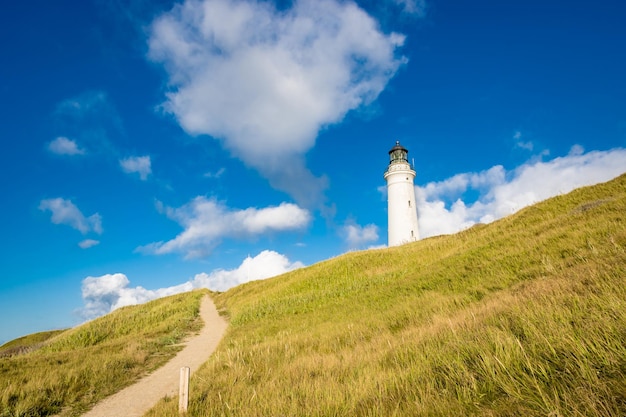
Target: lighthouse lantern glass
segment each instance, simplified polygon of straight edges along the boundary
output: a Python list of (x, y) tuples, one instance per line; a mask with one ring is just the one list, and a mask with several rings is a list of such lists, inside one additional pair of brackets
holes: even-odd
[(407, 152), (402, 150), (403, 149), (397, 149), (392, 152), (391, 153), (391, 161), (389, 162), (398, 162), (407, 161)]

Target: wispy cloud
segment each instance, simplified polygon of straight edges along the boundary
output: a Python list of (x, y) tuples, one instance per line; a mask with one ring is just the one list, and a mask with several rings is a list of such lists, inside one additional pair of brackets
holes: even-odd
[(52, 141), (48, 145), (48, 150), (54, 154), (63, 155), (71, 155), (69, 156), (78, 155), (83, 155), (87, 152), (85, 150), (78, 147), (77, 143), (73, 140), (69, 139), (65, 137), (58, 137)]
[[(547, 161), (533, 160), (509, 172), (499, 165), (478, 173), (462, 173), (440, 182), (432, 182), (422, 187), (416, 187), (420, 233), (422, 237), (453, 233), (479, 223), (488, 223), (513, 213), (523, 208), (553, 196), (569, 192), (576, 188), (607, 181), (625, 172), (626, 149), (619, 148), (607, 151), (594, 151), (585, 153), (582, 147), (574, 145), (568, 155)], [(463, 196), (469, 189), (479, 196), (473, 201), (463, 201)]]
[(187, 1), (155, 19), (150, 28), (149, 59), (163, 64), (168, 74), (170, 88), (162, 108), (173, 115), (184, 130), (192, 135), (207, 134), (220, 140), (224, 147), (268, 179), (273, 187), (288, 192), (299, 204), (310, 207), (321, 203), (326, 180), (315, 176), (305, 167), (304, 154), (314, 146), (318, 132), (324, 127), (341, 121), (347, 112), (374, 101), (406, 59), (395, 54), (404, 41), (403, 35), (382, 33), (375, 21), (354, 3), (331, 0), (296, 0), (290, 8), (278, 11), (269, 2), (222, 0)]
[(359, 225), (352, 221), (348, 221), (341, 229), (341, 234), (350, 249), (355, 249), (362, 248), (369, 244), (377, 241), (379, 237), (378, 232), (378, 226), (371, 224), (364, 226)]
[(94, 232), (98, 234), (102, 233), (102, 217), (97, 213), (87, 217), (73, 204), (71, 200), (67, 200), (62, 198), (54, 198), (52, 199), (45, 199), (40, 202), (39, 209), (43, 211), (49, 210), (52, 214), (51, 221), (55, 224), (62, 224), (67, 225), (85, 234), (89, 232)]
[(209, 178), (217, 179), (219, 178), (225, 173), (226, 169), (223, 167), (214, 172), (208, 172), (204, 174), (204, 177)]
[(279, 275), (304, 266), (300, 261), (292, 262), (285, 256), (276, 252), (265, 250), (253, 258), (248, 256), (238, 268), (230, 270), (219, 269), (211, 272), (198, 274), (192, 279), (179, 285), (153, 290), (149, 290), (142, 287), (129, 287), (130, 281), (123, 273), (109, 274), (98, 277), (86, 277), (82, 283), (82, 295), (85, 305), (80, 312), (85, 319), (89, 319), (106, 314), (120, 307), (143, 303), (154, 299), (188, 291), (199, 288), (208, 288), (215, 291), (223, 291), (240, 284), (250, 281), (264, 279)]
[(210, 199), (200, 196), (180, 208), (164, 207), (160, 202), (156, 207), (162, 211), (171, 219), (179, 223), (185, 230), (173, 239), (166, 242), (157, 242), (138, 248), (139, 251), (155, 254), (182, 253), (187, 258), (194, 258), (206, 256), (218, 245), (223, 238), (250, 239), (269, 233), (299, 230), (305, 228), (311, 220), (310, 212), (294, 204), (283, 203), (278, 206), (262, 208), (232, 209), (214, 199)]
[(102, 91), (87, 91), (77, 95), (58, 102), (52, 117), (59, 130), (66, 136), (72, 137), (76, 143), (76, 139), (92, 153), (115, 153), (112, 143), (112, 139), (125, 133), (121, 119), (106, 93)]
[(123, 171), (127, 173), (138, 173), (142, 181), (145, 181), (152, 172), (151, 165), (151, 160), (150, 156), (142, 156), (140, 157), (131, 157), (120, 159), (119, 163)]
[(78, 243), (79, 247), (83, 249), (87, 249), (97, 245), (100, 243), (98, 240), (90, 239), (86, 239)]
[(513, 139), (516, 141), (515, 144), (516, 147), (530, 151), (533, 151), (534, 147), (534, 145), (532, 141), (525, 141), (522, 139), (522, 135), (523, 136), (521, 131), (516, 131), (513, 136)]
[(423, 17), (426, 13), (426, 9), (427, 9), (425, 0), (390, 0), (395, 4), (400, 7), (403, 12), (412, 15), (419, 17)]

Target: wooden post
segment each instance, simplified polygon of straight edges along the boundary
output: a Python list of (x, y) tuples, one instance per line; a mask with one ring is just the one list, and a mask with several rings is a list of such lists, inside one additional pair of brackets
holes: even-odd
[(190, 367), (182, 367), (180, 370), (179, 400), (179, 414), (187, 413), (188, 408), (189, 394)]

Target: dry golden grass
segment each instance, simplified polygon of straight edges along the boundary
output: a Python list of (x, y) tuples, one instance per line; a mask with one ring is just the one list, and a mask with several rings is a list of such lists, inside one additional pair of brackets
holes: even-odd
[(40, 332), (24, 336), (6, 343), (0, 347), (0, 357), (8, 357), (26, 353), (33, 351), (41, 347), (49, 339), (63, 332), (65, 330), (56, 330), (50, 331)]
[(78, 416), (99, 400), (134, 382), (148, 371), (164, 363), (176, 353), (179, 347), (175, 346), (185, 335), (199, 328), (198, 316), (200, 300), (205, 290), (159, 299), (140, 306), (127, 307), (73, 329), (67, 330), (45, 341), (39, 349), (22, 355), (0, 358), (0, 417), (61, 415), (59, 416)]
[[(230, 328), (218, 351), (192, 379), (190, 416), (384, 416), (437, 415), (626, 416), (626, 192), (626, 176), (609, 183), (583, 189), (549, 200), (487, 226), (477, 226), (456, 235), (432, 238), (398, 248), (352, 253), (269, 280), (246, 284), (216, 296), (216, 303), (230, 318)], [(148, 414), (152, 416), (177, 416), (176, 403), (164, 401)]]
[[(228, 332), (212, 358), (192, 377), (189, 416), (436, 416), (465, 415), (498, 416), (626, 416), (626, 175), (615, 180), (549, 200), (489, 225), (478, 225), (456, 235), (436, 237), (400, 247), (351, 253), (271, 279), (245, 284), (215, 296), (216, 305), (231, 320)], [(108, 371), (123, 369), (136, 376), (166, 359), (172, 343), (183, 334), (175, 329), (193, 327), (199, 299), (182, 295), (108, 315), (100, 325), (68, 332), (44, 349), (22, 356), (0, 359), (0, 377), (2, 417), (40, 415), (71, 405), (65, 415), (75, 415), (87, 405), (133, 380)], [(170, 398), (159, 403), (148, 416), (178, 416), (177, 403)], [(105, 364), (97, 383), (93, 381), (94, 369), (87, 366), (92, 356)], [(180, 316), (175, 305), (185, 306)]]

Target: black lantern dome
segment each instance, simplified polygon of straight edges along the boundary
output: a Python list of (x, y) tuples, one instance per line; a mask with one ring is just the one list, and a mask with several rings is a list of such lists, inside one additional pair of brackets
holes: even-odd
[(388, 152), (390, 157), (390, 164), (399, 163), (408, 163), (408, 150), (401, 145), (397, 140), (395, 146)]

